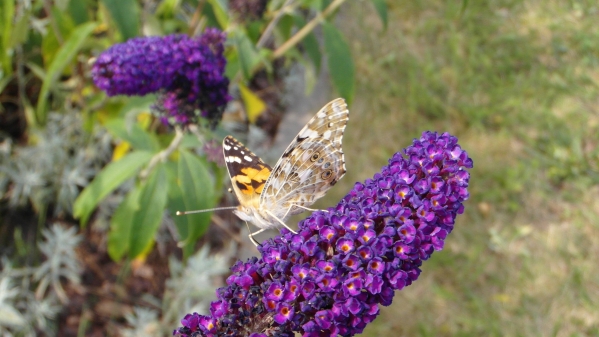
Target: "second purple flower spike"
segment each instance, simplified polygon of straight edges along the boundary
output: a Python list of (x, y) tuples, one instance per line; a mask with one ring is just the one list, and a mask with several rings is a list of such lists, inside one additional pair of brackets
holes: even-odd
[(110, 96), (119, 95), (144, 95), (150, 93), (158, 93), (159, 97), (156, 109), (164, 123), (185, 126), (196, 122), (200, 116), (206, 118), (213, 124), (219, 121), (226, 103), (231, 99), (228, 93), (229, 80), (224, 76), (226, 61), (223, 54), (226, 34), (214, 28), (208, 28), (203, 35), (193, 38), (183, 35), (171, 35), (163, 37), (139, 37), (113, 46), (98, 56), (92, 68), (92, 76), (96, 85)]

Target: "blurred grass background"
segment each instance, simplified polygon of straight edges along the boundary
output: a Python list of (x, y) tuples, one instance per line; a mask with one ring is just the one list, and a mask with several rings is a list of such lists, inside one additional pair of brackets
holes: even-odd
[(478, 1), (458, 2), (431, 0), (390, 2), (388, 27), (385, 32), (374, 10), (360, 2), (348, 2), (338, 20), (350, 42), (357, 69), (356, 95), (344, 142), (348, 171), (347, 176), (327, 196), (328, 200), (339, 200), (354, 182), (371, 177), (393, 153), (408, 145), (425, 130), (447, 131), (457, 136), (474, 161), (471, 180), (471, 197), (444, 249), (423, 265), (420, 279), (411, 286), (397, 293), (393, 305), (383, 310), (381, 316), (366, 329), (364, 336), (599, 336), (599, 149), (599, 4), (595, 1)]

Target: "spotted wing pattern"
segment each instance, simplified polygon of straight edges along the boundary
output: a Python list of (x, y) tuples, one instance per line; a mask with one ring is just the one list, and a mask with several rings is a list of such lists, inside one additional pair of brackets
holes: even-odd
[(324, 195), (338, 181), (342, 178), (346, 171), (344, 157), (342, 150), (342, 138), (349, 116), (347, 105), (343, 99), (339, 98), (328, 103), (309, 121), (294, 139), (285, 151), (273, 169), (260, 196), (259, 208), (268, 209), (278, 218), (284, 221), (287, 216), (300, 213)]

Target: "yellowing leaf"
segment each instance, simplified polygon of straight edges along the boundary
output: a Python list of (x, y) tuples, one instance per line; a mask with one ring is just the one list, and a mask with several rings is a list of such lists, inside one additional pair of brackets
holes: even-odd
[(127, 154), (131, 147), (130, 143), (126, 142), (122, 142), (116, 146), (113, 152), (112, 161), (117, 161), (125, 155)]
[(239, 83), (239, 87), (242, 99), (246, 108), (246, 112), (248, 119), (250, 123), (254, 124), (259, 116), (266, 110), (266, 106), (265, 102), (252, 92), (251, 90), (241, 83)]
[(144, 113), (139, 113), (137, 116), (137, 120), (143, 130), (147, 130), (149, 126), (152, 121), (152, 116), (151, 114), (147, 112), (142, 112)]
[(147, 259), (147, 256), (151, 253), (154, 246), (154, 242), (150, 240), (146, 246), (132, 261), (132, 267), (134, 270), (140, 268), (144, 266)]

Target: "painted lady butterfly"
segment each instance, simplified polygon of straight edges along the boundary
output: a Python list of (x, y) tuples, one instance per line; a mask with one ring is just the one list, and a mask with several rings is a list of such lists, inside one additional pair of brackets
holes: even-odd
[(342, 137), (350, 114), (344, 99), (338, 98), (328, 103), (308, 122), (291, 143), (273, 168), (268, 165), (233, 137), (227, 136), (223, 141), (224, 157), (234, 191), (240, 204), (233, 212), (242, 220), (251, 222), (261, 229), (249, 235), (253, 243), (259, 245), (253, 236), (267, 229), (283, 226), (292, 231), (285, 223), (289, 216), (303, 212), (318, 199), (325, 195), (328, 190), (343, 177), (346, 171), (342, 146)]

